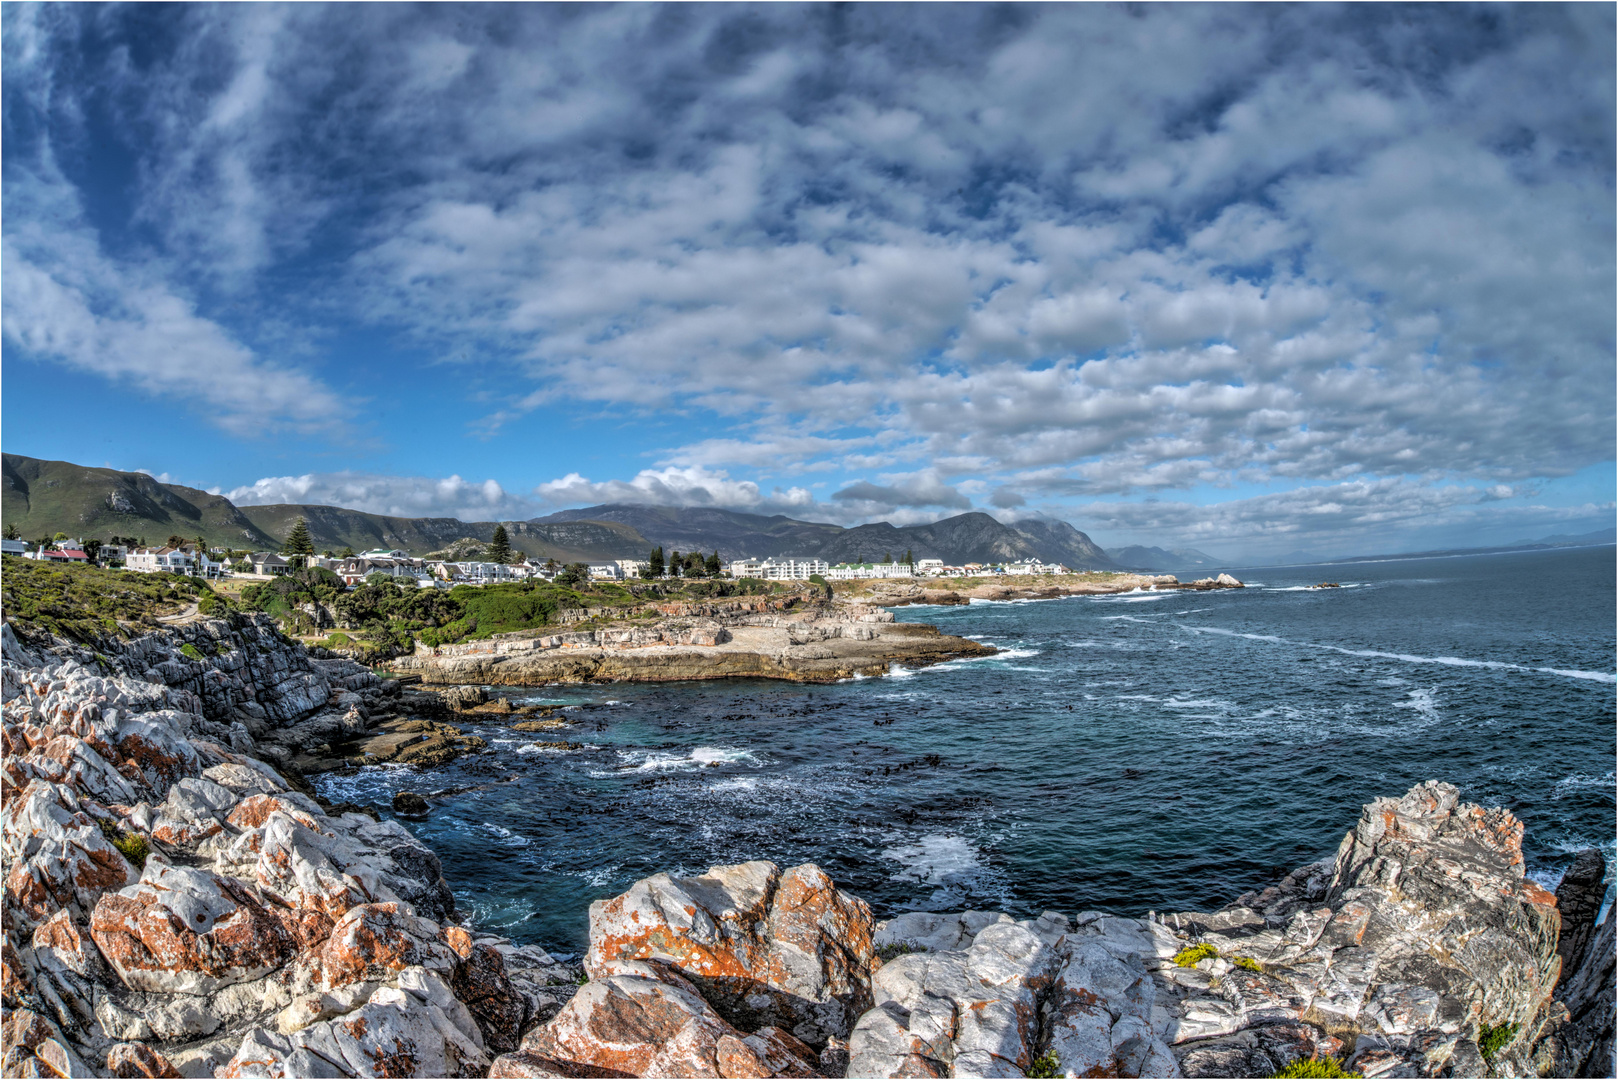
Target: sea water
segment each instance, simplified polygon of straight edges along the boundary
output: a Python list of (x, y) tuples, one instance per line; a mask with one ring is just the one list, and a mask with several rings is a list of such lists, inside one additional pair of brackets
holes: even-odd
[[(1248, 588), (896, 609), (896, 616), (998, 646), (997, 656), (823, 686), (742, 679), (674, 684), (500, 688), (514, 703), (565, 706), (566, 728), (527, 734), (498, 721), (471, 726), (494, 750), (433, 770), (388, 765), (319, 778), (324, 796), (388, 807), (394, 791), (439, 792), (428, 819), (404, 823), (441, 856), (457, 901), (478, 926), (562, 953), (583, 951), (589, 905), (652, 873), (695, 874), (712, 865), (766, 858), (784, 866), (813, 861), (884, 916), (905, 910), (993, 909), (1014, 913), (1212, 909), (1333, 852), (1365, 802), (1434, 777), (1458, 785), (1465, 800), (1508, 807), (1525, 822), (1527, 871), (1548, 888), (1584, 846), (1614, 855), (1614, 548), (1601, 548), (1238, 571)], [(538, 746), (557, 739), (579, 744), (573, 752)]]

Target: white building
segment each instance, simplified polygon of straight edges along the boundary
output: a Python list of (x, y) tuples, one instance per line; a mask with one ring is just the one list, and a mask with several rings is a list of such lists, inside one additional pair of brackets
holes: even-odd
[(588, 566), (588, 575), (591, 580), (621, 580), (624, 576), (623, 571), (617, 562), (605, 564), (592, 564)]
[(6, 539), (7, 540), (0, 540), (0, 554), (4, 554), (20, 556), (25, 554), (27, 550), (27, 546), (23, 541)]
[(487, 562), (461, 562), (453, 564), (466, 584), (483, 585), (517, 580), (527, 576), (527, 572), (520, 572), (516, 567), (506, 564)]
[(827, 562), (817, 559), (777, 559), (773, 558), (760, 563), (759, 574), (753, 575), (769, 580), (805, 580), (814, 574), (825, 575), (830, 568)]
[[(160, 548), (135, 548), (125, 556), (125, 569), (138, 572), (168, 572), (186, 574), (195, 574), (197, 555), (185, 549), (164, 546)], [(215, 570), (216, 565), (203, 554), (201, 560), (204, 574)]]
[(650, 569), (648, 560), (622, 559), (615, 561), (620, 571), (620, 575), (622, 579), (638, 578), (643, 570)]
[(828, 580), (842, 580), (904, 578), (915, 576), (913, 568), (907, 564), (900, 563), (880, 564), (864, 563), (860, 564), (838, 564), (823, 573)]
[(755, 578), (763, 578), (764, 561), (747, 558), (732, 561), (726, 568), (731, 577), (737, 579), (746, 577)]
[(945, 567), (943, 560), (934, 558), (916, 560), (915, 572), (921, 576), (937, 576), (942, 573)]

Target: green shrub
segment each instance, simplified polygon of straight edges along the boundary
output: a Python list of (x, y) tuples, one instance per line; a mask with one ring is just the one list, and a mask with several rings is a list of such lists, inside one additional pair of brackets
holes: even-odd
[(185, 657), (194, 661), (201, 661), (206, 659), (205, 655), (192, 644), (188, 642), (181, 646), (180, 651)]
[(138, 870), (142, 869), (150, 852), (150, 845), (147, 839), (139, 834), (123, 832), (111, 824), (103, 821), (99, 823), (102, 832), (109, 841), (125, 858), (133, 866)]
[(925, 953), (929, 950), (925, 946), (909, 942), (897, 942), (878, 947), (875, 954), (885, 961), (892, 960), (903, 955)]
[(1253, 959), (1248, 957), (1239, 956), (1231, 958), (1231, 962), (1234, 966), (1258, 973), (1262, 973), (1264, 969), (1260, 963)]
[(1061, 1076), (1060, 1064), (1055, 1052), (1048, 1052), (1033, 1061), (1025, 1075), (1032, 1078), (1041, 1078), (1045, 1080)]
[(1173, 959), (1176, 965), (1182, 967), (1193, 967), (1202, 960), (1218, 957), (1218, 949), (1210, 944), (1200, 944), (1182, 949)]
[(1295, 1080), (1341, 1080), (1360, 1077), (1361, 1073), (1345, 1071), (1339, 1059), (1328, 1058), (1297, 1059), (1271, 1076), (1278, 1078), (1295, 1078)]
[(1518, 1023), (1513, 1022), (1484, 1027), (1479, 1031), (1478, 1044), (1483, 1057), (1492, 1064), (1495, 1056), (1514, 1039), (1520, 1027)]

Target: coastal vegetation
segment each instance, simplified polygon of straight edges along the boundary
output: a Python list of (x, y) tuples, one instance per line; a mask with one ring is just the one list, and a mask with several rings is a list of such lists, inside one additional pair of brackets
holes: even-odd
[(200, 579), (169, 573), (135, 574), (84, 565), (40, 562), (5, 555), (0, 583), (4, 611), (9, 619), (29, 633), (47, 632), (90, 644), (105, 634), (125, 636), (157, 627), (159, 617), (178, 614), (207, 597), (212, 605), (221, 602)]
[(1339, 1060), (1329, 1057), (1321, 1058), (1298, 1059), (1274, 1073), (1272, 1077), (1293, 1080), (1356, 1080), (1362, 1075), (1357, 1072), (1346, 1071)]
[(1480, 1031), (1478, 1038), (1479, 1049), (1483, 1057), (1492, 1064), (1495, 1058), (1515, 1037), (1519, 1029), (1519, 1024), (1514, 1022), (1483, 1027)]
[(1208, 944), (1200, 944), (1189, 946), (1179, 951), (1173, 958), (1175, 964), (1180, 967), (1193, 967), (1202, 960), (1215, 958), (1219, 955), (1217, 948)]

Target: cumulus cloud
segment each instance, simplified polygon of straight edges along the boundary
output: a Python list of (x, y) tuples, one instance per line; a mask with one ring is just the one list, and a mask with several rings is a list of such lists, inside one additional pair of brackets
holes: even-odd
[(776, 488), (765, 494), (755, 482), (732, 480), (726, 473), (710, 471), (699, 466), (641, 470), (632, 480), (595, 482), (575, 473), (538, 485), (534, 492), (542, 501), (559, 506), (618, 503), (664, 506), (708, 506), (764, 513), (790, 512), (814, 505), (814, 499), (808, 490), (800, 487)]
[(254, 483), (220, 493), (239, 505), (303, 504), (329, 505), (389, 516), (412, 517), (453, 517), (471, 521), (514, 520), (532, 517), (537, 508), (530, 500), (506, 492), (496, 480), (468, 481), (457, 475), (441, 478), (379, 475), (353, 472), (333, 472), (262, 478)]

